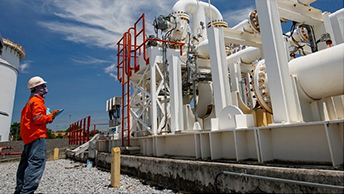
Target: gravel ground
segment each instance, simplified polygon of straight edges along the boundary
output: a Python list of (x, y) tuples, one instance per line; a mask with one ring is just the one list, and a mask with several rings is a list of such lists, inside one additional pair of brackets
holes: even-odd
[[(165, 189), (161, 189), (144, 184), (140, 180), (121, 174), (120, 187), (116, 188), (109, 187), (110, 183), (110, 173), (93, 168), (86, 168), (83, 164), (69, 160), (61, 159), (56, 161), (47, 161), (46, 166), (42, 180), (36, 192), (37, 193), (52, 194), (63, 193), (137, 193), (177, 193), (174, 191)], [(18, 162), (0, 164), (0, 194), (14, 193), (16, 177), (16, 171), (18, 166)]]

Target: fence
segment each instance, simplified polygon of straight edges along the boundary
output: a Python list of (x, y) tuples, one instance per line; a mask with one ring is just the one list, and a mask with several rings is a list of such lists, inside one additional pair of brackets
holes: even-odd
[(91, 116), (88, 116), (70, 125), (69, 140), (69, 145), (80, 145), (90, 140), (90, 126)]

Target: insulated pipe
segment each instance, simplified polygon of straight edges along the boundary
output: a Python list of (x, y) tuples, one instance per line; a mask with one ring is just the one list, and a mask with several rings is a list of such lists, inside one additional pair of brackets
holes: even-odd
[(244, 20), (232, 28), (233, 29), (235, 29), (241, 31), (252, 33), (254, 33), (254, 31), (250, 25), (248, 19), (246, 19)]
[[(261, 57), (261, 53), (259, 48), (253, 47), (248, 47), (238, 52), (227, 57), (226, 56), (227, 64), (230, 64), (238, 61), (239, 60), (244, 63), (249, 64), (257, 60)], [(205, 58), (209, 58), (210, 56), (209, 51), (208, 40), (204, 40), (197, 46), (198, 55)]]
[[(209, 8), (209, 4), (201, 1), (191, 0), (178, 0), (173, 7), (173, 12), (186, 12), (192, 14), (193, 28), (193, 35), (197, 35), (200, 31), (200, 22), (203, 22), (205, 26), (207, 16), (209, 20), (222, 20), (223, 18), (221, 14), (217, 8), (212, 5), (210, 5), (210, 11)], [(207, 33), (205, 29), (203, 29), (201, 33), (202, 37), (203, 35), (203, 40), (207, 39)]]
[(199, 118), (206, 118), (211, 112), (212, 105), (214, 104), (213, 94), (213, 90), (212, 83), (210, 82), (199, 82), (198, 85), (198, 103), (199, 105), (197, 109), (197, 114)]
[(203, 41), (197, 46), (196, 50), (198, 51), (198, 55), (203, 58), (208, 58), (210, 57), (209, 50), (208, 39), (207, 39)]
[(206, 16), (210, 19), (211, 18), (214, 20), (219, 19), (223, 19), (222, 15), (218, 9), (215, 6), (211, 5), (210, 6), (210, 12), (209, 9), (209, 4), (201, 1), (191, 0), (180, 0), (173, 6), (173, 10), (174, 12), (181, 11), (187, 12), (193, 14), (197, 11), (198, 7), (198, 6), (202, 6), (204, 8)]
[(335, 96), (344, 94), (344, 80), (343, 82), (344, 72), (343, 58), (344, 48), (344, 43), (331, 47), (311, 54), (294, 59), (289, 62), (289, 69), (291, 75), (296, 75), (304, 93), (309, 97), (315, 100), (331, 96)]
[(248, 19), (246, 19), (241, 22), (232, 28), (240, 31), (244, 31), (250, 33), (260, 33), (260, 30), (258, 16), (257, 10), (256, 9), (252, 11), (248, 14)]
[[(336, 96), (344, 94), (344, 83), (343, 79), (344, 75), (344, 69), (342, 52), (344, 52), (344, 42), (342, 44), (304, 56), (292, 60), (288, 63), (290, 75), (296, 75), (301, 89), (298, 92), (300, 97), (306, 96), (309, 98), (303, 97), (308, 101), (320, 100), (320, 99), (332, 96)], [(272, 113), (271, 96), (270, 98), (269, 82), (273, 82), (267, 78), (266, 71), (265, 61), (261, 60), (257, 65), (254, 71), (254, 88), (257, 98), (262, 106), (268, 111)]]
[(227, 63), (228, 65), (236, 62), (239, 60), (244, 63), (249, 64), (257, 60), (261, 57), (261, 53), (259, 48), (253, 47), (248, 47), (238, 52), (227, 57), (226, 58)]

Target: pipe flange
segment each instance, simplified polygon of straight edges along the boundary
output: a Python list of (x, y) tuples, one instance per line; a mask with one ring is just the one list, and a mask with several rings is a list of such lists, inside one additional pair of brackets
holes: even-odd
[(271, 100), (269, 89), (268, 78), (266, 72), (265, 60), (260, 60), (262, 61), (259, 61), (254, 70), (253, 75), (253, 80), (252, 78), (253, 84), (253, 89), (255, 94), (257, 98), (258, 103), (267, 111), (270, 113), (272, 113), (272, 109)]
[(221, 19), (216, 19), (218, 20), (214, 20), (211, 22), (209, 22), (207, 26), (208, 28), (212, 25), (215, 27), (223, 27), (228, 28), (228, 25), (226, 21), (225, 23), (225, 21)]
[(302, 41), (307, 42), (309, 42), (308, 32), (306, 28), (302, 27), (298, 28), (297, 29), (297, 33)]
[(258, 17), (257, 9), (253, 10), (253, 11), (249, 13), (249, 18), (248, 20), (250, 25), (252, 29), (255, 33), (260, 33), (260, 29)]
[(190, 21), (190, 17), (186, 12), (182, 11), (174, 11), (176, 12), (172, 12), (172, 15), (178, 16), (181, 20), (186, 20), (188, 24)]

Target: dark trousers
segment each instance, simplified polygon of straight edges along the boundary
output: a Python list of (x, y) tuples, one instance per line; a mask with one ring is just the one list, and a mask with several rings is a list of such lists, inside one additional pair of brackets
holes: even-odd
[(21, 160), (18, 167), (17, 174), (17, 185), (15, 189), (15, 194), (19, 194), (34, 193), (38, 187), (40, 181), (42, 177), (44, 171), (46, 160), (46, 142), (45, 138), (40, 138), (30, 143), (25, 145), (24, 144), (24, 149), (21, 156)]

